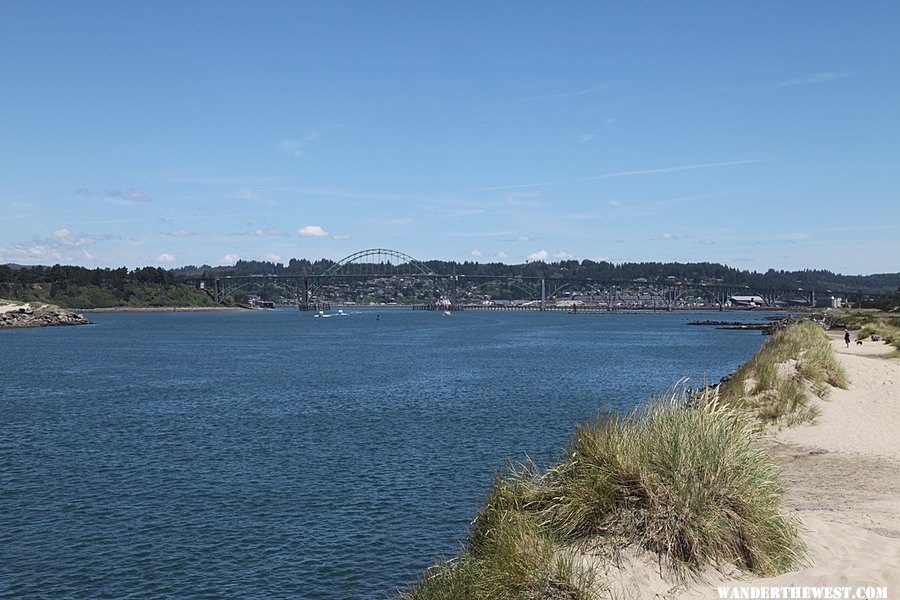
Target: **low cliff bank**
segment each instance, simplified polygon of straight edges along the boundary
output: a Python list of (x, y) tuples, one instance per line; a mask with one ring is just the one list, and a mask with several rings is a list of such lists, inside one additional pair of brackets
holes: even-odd
[(53, 305), (38, 303), (17, 303), (0, 300), (0, 328), (15, 328), (90, 324), (91, 322), (81, 314)]

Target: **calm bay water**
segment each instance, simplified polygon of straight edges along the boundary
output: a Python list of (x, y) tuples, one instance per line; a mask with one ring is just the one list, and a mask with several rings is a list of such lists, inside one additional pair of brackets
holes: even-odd
[[(554, 313), (472, 312), (445, 317), (438, 313), (385, 309), (352, 311), (351, 316), (323, 319), (291, 311), (200, 313), (112, 313), (91, 315), (94, 326), (0, 331), (0, 596), (62, 598), (384, 598), (408, 582), (441, 555), (455, 554), (496, 470), (529, 456), (543, 464), (558, 458), (576, 423), (602, 410), (626, 410), (682, 377), (717, 379), (742, 363), (764, 339), (758, 333), (686, 326), (691, 319), (722, 318), (720, 313), (573, 315)], [(761, 314), (727, 313), (727, 320), (759, 321)]]

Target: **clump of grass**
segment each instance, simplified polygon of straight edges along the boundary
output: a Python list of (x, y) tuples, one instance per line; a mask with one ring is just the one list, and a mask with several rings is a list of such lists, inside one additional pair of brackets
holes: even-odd
[(509, 495), (510, 488), (501, 480), (496, 483), (485, 505), (474, 522), (468, 543), (458, 557), (430, 569), (406, 591), (400, 593), (401, 600), (462, 599), (473, 600), (587, 600), (593, 585), (592, 573), (576, 568), (570, 554), (565, 553), (554, 539), (528, 514), (520, 510)]
[(466, 545), (456, 558), (432, 568), (400, 596), (400, 600), (485, 599), (583, 600), (604, 589), (593, 573), (573, 563), (574, 550), (585, 546), (613, 553), (629, 545), (654, 553), (673, 574), (685, 578), (709, 565), (731, 564), (761, 576), (777, 575), (798, 565), (806, 552), (795, 517), (781, 509), (783, 491), (775, 465), (755, 434), (753, 424), (743, 412), (722, 405), (715, 397), (688, 404), (681, 390), (623, 417), (607, 416), (579, 426), (564, 461), (542, 472), (533, 464), (524, 465), (496, 479), (484, 505), (472, 523)]
[(775, 466), (752, 432), (752, 424), (741, 414), (713, 400), (692, 408), (675, 397), (623, 418), (603, 418), (578, 428), (567, 459), (537, 479), (519, 472), (517, 482), (526, 507), (562, 539), (595, 541), (599, 535), (606, 543), (635, 544), (658, 555), (661, 562), (681, 576), (710, 564), (730, 563), (762, 576), (783, 572), (798, 563), (805, 550), (794, 519), (781, 510), (782, 489)]
[(900, 326), (894, 324), (880, 319), (863, 325), (856, 334), (856, 339), (861, 340), (869, 338), (873, 335), (878, 335), (881, 339), (896, 348), (891, 357), (900, 357)]
[[(820, 326), (808, 321), (800, 321), (778, 331), (728, 380), (718, 386), (720, 401), (729, 406), (750, 411), (763, 423), (788, 426), (815, 421), (820, 411), (810, 404), (809, 391), (821, 398), (826, 398), (830, 392), (829, 386), (846, 388), (849, 384), (846, 373), (837, 360), (828, 336)], [(785, 366), (793, 360), (793, 373)]]

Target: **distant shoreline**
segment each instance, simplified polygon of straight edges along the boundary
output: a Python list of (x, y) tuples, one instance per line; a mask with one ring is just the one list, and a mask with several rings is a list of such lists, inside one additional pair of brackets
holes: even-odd
[(99, 313), (122, 312), (207, 312), (230, 311), (237, 311), (252, 310), (240, 307), (224, 307), (220, 306), (206, 307), (135, 307), (120, 306), (116, 307), (93, 308), (85, 309), (71, 309), (85, 313)]

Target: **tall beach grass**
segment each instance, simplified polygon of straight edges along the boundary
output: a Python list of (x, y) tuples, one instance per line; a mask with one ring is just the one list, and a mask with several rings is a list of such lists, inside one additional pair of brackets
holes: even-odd
[(690, 399), (681, 387), (624, 416), (603, 416), (578, 426), (563, 461), (543, 471), (529, 462), (496, 479), (459, 555), (428, 570), (419, 580), (400, 593), (401, 600), (460, 599), (582, 599), (604, 597), (609, 588), (595, 570), (586, 570), (575, 558), (580, 551), (594, 551), (599, 556), (613, 557), (625, 548), (648, 552), (668, 572), (682, 581), (710, 566), (732, 565), (759, 576), (771, 576), (797, 567), (806, 556), (797, 518), (782, 506), (783, 490), (778, 470), (759, 433), (761, 424), (789, 425), (814, 419), (817, 411), (810, 401), (811, 394), (824, 398), (832, 386), (847, 387), (847, 378), (821, 325), (803, 320), (778, 331), (730, 378)]
[(890, 355), (893, 359), (900, 357), (900, 326), (882, 319), (878, 319), (864, 324), (857, 332), (856, 339), (863, 340), (870, 338), (874, 335), (880, 336), (880, 339), (894, 347), (894, 352)]
[(800, 321), (778, 331), (743, 365), (730, 377), (718, 386), (719, 398), (723, 404), (747, 411), (756, 416), (762, 423), (787, 426), (816, 421), (819, 411), (811, 402), (811, 394), (826, 399), (832, 387), (846, 388), (849, 383), (846, 373), (836, 358), (830, 339), (821, 326), (809, 321)]
[(698, 404), (689, 402), (683, 392), (678, 390), (624, 417), (604, 416), (578, 427), (564, 460), (543, 472), (530, 463), (515, 469), (495, 481), (482, 509), (473, 521), (465, 547), (458, 557), (431, 569), (399, 597), (408, 600), (470, 598), (602, 598), (605, 583), (571, 559), (578, 549), (592, 548), (610, 556), (627, 547), (649, 552), (676, 578), (686, 578), (710, 565), (730, 564), (763, 577), (782, 572), (801, 562), (804, 550), (796, 519), (782, 508), (782, 490), (777, 469), (754, 432), (754, 424), (746, 415), (711, 398)]

